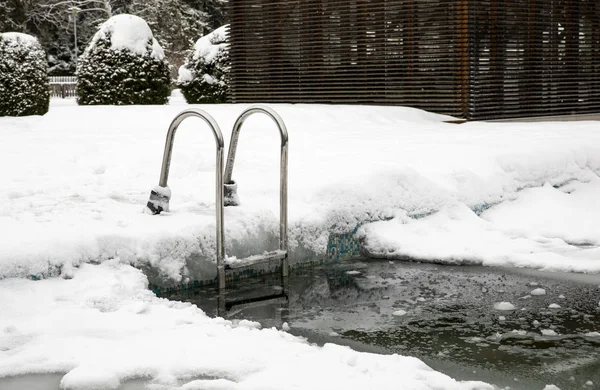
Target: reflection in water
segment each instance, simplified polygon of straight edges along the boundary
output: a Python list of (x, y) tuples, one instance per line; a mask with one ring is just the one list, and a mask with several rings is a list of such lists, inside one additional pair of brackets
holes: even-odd
[[(331, 342), (350, 345), (355, 349), (416, 356), (424, 360), (434, 368), (459, 379), (478, 379), (517, 389), (541, 389), (547, 384), (553, 383), (564, 389), (579, 388), (589, 380), (600, 385), (600, 295), (600, 275), (566, 275), (482, 267), (448, 266), (382, 261), (352, 261), (296, 271), (287, 280), (276, 274), (232, 284), (232, 288), (220, 296), (213, 290), (207, 289), (174, 293), (167, 298), (194, 302), (209, 314), (232, 319), (248, 319), (258, 321), (265, 327), (280, 326), (289, 321), (292, 333), (304, 336), (315, 342)], [(494, 310), (494, 303), (510, 302), (516, 309), (508, 311)], [(531, 290), (545, 289), (545, 295), (532, 295)], [(560, 307), (551, 309), (551, 303)]]

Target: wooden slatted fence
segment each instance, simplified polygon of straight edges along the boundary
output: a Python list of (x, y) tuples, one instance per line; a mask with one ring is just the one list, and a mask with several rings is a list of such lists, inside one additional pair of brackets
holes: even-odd
[(229, 4), (231, 71), (230, 97), (233, 102), (270, 102), (405, 105), (470, 119), (479, 119), (600, 112), (600, 2), (594, 0), (231, 0)]

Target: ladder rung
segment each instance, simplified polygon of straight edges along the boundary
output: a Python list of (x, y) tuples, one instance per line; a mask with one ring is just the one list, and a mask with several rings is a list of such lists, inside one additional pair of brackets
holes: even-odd
[(225, 309), (229, 310), (235, 306), (243, 306), (250, 307), (254, 304), (267, 302), (272, 301), (269, 303), (279, 302), (279, 301), (283, 302), (287, 302), (288, 298), (287, 294), (282, 293), (280, 294), (274, 294), (257, 297), (253, 298), (233, 300), (234, 301), (225, 301)]
[(267, 263), (278, 260), (284, 260), (287, 256), (287, 251), (278, 250), (278, 251), (269, 252), (261, 255), (255, 255), (242, 259), (231, 261), (229, 259), (225, 259), (225, 269), (228, 270), (242, 268), (251, 266), (259, 264)]

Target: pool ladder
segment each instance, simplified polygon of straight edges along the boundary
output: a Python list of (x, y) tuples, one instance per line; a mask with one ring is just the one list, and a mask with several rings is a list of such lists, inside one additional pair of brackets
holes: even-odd
[[(188, 117), (198, 117), (204, 120), (213, 133), (216, 145), (216, 242), (217, 280), (219, 290), (224, 290), (226, 286), (226, 271), (277, 261), (281, 261), (281, 272), (284, 291), (287, 290), (287, 280), (289, 273), (287, 228), (288, 151), (288, 135), (286, 127), (280, 116), (268, 106), (258, 105), (246, 109), (237, 119), (233, 127), (225, 171), (223, 173), (223, 152), (224, 146), (223, 137), (219, 127), (213, 117), (201, 109), (186, 109), (176, 116), (169, 127), (166, 139), (159, 185), (153, 189), (146, 207), (147, 211), (153, 214), (159, 214), (163, 211), (169, 211), (169, 204), (171, 193), (167, 184), (173, 147), (174, 136), (181, 123)], [(281, 138), (280, 169), (280, 223), (279, 250), (253, 256), (233, 262), (229, 262), (225, 254), (224, 231), (224, 206), (239, 206), (239, 199), (237, 193), (237, 185), (232, 177), (240, 130), (246, 119), (256, 113), (263, 113), (270, 117), (276, 124), (279, 130)]]

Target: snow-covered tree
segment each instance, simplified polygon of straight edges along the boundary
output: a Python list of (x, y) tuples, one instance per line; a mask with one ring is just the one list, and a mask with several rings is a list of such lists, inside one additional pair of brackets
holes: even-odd
[(191, 104), (204, 103), (222, 103), (226, 101), (228, 92), (229, 80), (229, 47), (227, 41), (228, 37), (227, 30), (228, 26), (225, 25), (204, 36), (197, 41), (186, 62), (179, 70), (179, 77), (177, 81), (177, 85), (181, 90), (187, 102)]
[(38, 41), (35, 37), (20, 33), (1, 33), (0, 38), (0, 116), (12, 116), (43, 115), (48, 111), (49, 103), (49, 92), (46, 55)]
[(152, 31), (144, 20), (134, 15), (123, 14), (114, 16), (103, 24), (93, 38), (80, 59), (77, 72), (78, 77), (77, 92), (79, 105), (120, 105), (143, 104), (166, 104), (170, 93), (170, 84), (169, 67), (162, 48), (153, 36)]
[(189, 5), (185, 0), (123, 0), (122, 8), (116, 7), (116, 12), (123, 12), (136, 15), (141, 17), (146, 21), (153, 31), (155, 37), (161, 44), (170, 63), (179, 66), (184, 62), (186, 51), (197, 37), (203, 35), (203, 30), (205, 32), (207, 15), (201, 10)]

